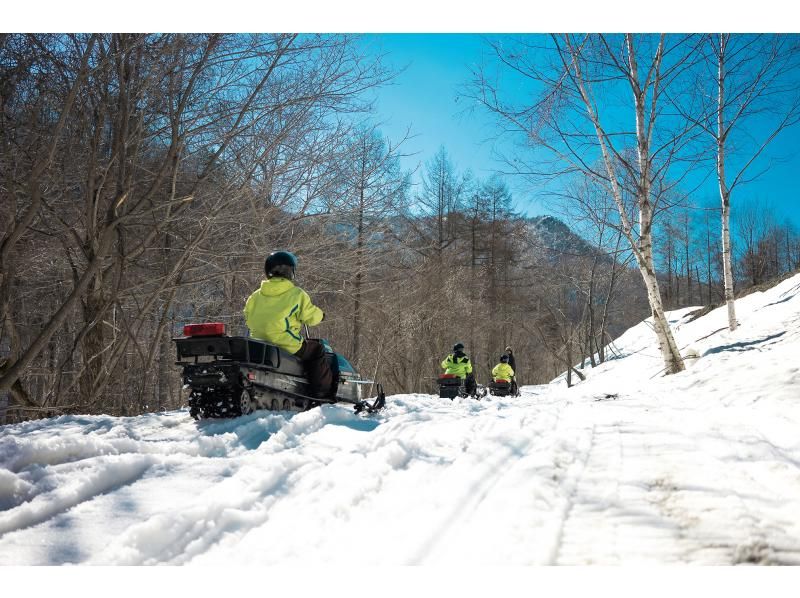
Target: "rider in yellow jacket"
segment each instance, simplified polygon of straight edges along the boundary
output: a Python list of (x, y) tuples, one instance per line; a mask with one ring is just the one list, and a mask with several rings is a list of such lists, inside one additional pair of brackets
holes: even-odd
[(458, 342), (453, 348), (453, 353), (448, 355), (440, 364), (447, 374), (453, 374), (463, 379), (473, 371), (472, 365), (469, 359), (463, 351), (464, 345)]
[(294, 285), (292, 281), (286, 278), (275, 276), (262, 281), (259, 289), (250, 295), (244, 309), (245, 318), (252, 337), (263, 340), (280, 347), (289, 353), (294, 354), (301, 348), (303, 339), (300, 335), (302, 325), (314, 326), (320, 323), (324, 316), (323, 311), (312, 302), (308, 294), (302, 289)]
[(473, 373), (472, 363), (464, 352), (464, 345), (461, 343), (456, 343), (453, 348), (453, 353), (449, 354), (440, 364), (447, 374), (455, 375), (464, 380), (467, 392), (474, 394), (476, 387), (476, 382)]
[(496, 365), (492, 370), (493, 381), (503, 380), (512, 381), (514, 376), (514, 371), (509, 364), (509, 358), (507, 354), (503, 354), (500, 358), (501, 362)]
[(291, 252), (280, 251), (269, 254), (265, 262), (265, 273), (267, 278), (247, 300), (244, 310), (244, 316), (252, 337), (266, 341), (299, 358), (304, 365), (309, 381), (311, 395), (315, 398), (330, 398), (336, 391), (334, 376), (326, 359), (323, 345), (317, 340), (301, 338), (300, 331), (302, 325), (314, 326), (324, 319), (324, 312), (313, 304), (308, 294), (292, 282), (297, 264), (297, 259)]

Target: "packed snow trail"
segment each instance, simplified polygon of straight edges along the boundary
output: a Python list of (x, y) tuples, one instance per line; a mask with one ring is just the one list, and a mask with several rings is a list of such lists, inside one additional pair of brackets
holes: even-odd
[(300, 414), (260, 412), (232, 420), (194, 422), (185, 410), (137, 417), (67, 416), (0, 427), (0, 565), (107, 564), (270, 565), (312, 562), (349, 565), (499, 565), (686, 563), (711, 564), (800, 564), (800, 366), (800, 276), (764, 293), (756, 293), (736, 303), (742, 325), (734, 334), (725, 329), (724, 308), (692, 322), (686, 310), (669, 314), (682, 352), (695, 355), (681, 374), (663, 377), (652, 333), (644, 322), (615, 341), (616, 358), (587, 371), (588, 380), (568, 390), (560, 379), (549, 385), (522, 387), (522, 397), (449, 400), (423, 394), (390, 396), (386, 410), (365, 418), (341, 406), (326, 406)]

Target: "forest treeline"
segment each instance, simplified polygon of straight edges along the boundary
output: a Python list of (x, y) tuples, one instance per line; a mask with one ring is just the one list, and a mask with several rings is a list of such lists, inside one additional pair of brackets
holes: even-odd
[[(614, 355), (613, 338), (651, 313), (646, 289), (620, 224), (584, 208), (599, 189), (578, 177), (574, 192), (588, 201), (567, 203), (559, 216), (528, 217), (513, 210), (526, 199), (512, 196), (502, 175), (481, 179), (453, 163), (444, 147), (424, 161), (417, 186), (401, 165), (403, 140), (387, 140), (371, 122), (366, 92), (392, 79), (378, 57), (365, 56), (354, 38), (343, 35), (95, 34), (1, 34), (0, 51), (0, 394), (8, 392), (7, 422), (64, 413), (132, 414), (180, 407), (185, 401), (172, 340), (188, 322), (223, 321), (231, 334), (245, 334), (242, 305), (263, 277), (263, 260), (270, 251), (287, 248), (299, 257), (298, 282), (327, 313), (314, 333), (327, 338), (367, 377), (382, 381), (388, 392), (432, 392), (439, 363), (456, 341), (464, 342), (482, 383), (505, 346), (513, 346), (522, 384), (546, 382), (566, 369), (573, 375)], [(665, 307), (717, 304), (725, 300), (718, 207), (696, 205), (687, 197), (655, 222), (654, 248)], [(800, 237), (790, 223), (773, 222), (753, 203), (752, 216), (735, 220), (737, 290), (800, 267)]]

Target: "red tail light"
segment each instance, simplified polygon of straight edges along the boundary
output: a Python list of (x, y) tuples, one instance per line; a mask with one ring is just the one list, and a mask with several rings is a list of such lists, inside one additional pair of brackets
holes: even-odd
[(498, 383), (508, 383), (509, 381), (510, 380), (502, 379), (496, 379), (495, 382)]
[(188, 337), (199, 336), (220, 336), (225, 334), (225, 327), (224, 323), (203, 323), (201, 324), (189, 324), (184, 326), (183, 331), (184, 336)]

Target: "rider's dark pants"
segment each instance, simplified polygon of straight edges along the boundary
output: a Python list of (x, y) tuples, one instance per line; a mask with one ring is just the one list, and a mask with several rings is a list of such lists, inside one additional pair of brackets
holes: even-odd
[(324, 348), (321, 343), (315, 340), (305, 339), (300, 349), (295, 354), (303, 363), (307, 373), (311, 389), (311, 395), (316, 398), (326, 398), (330, 396), (334, 389), (334, 383), (333, 374), (325, 357)]

